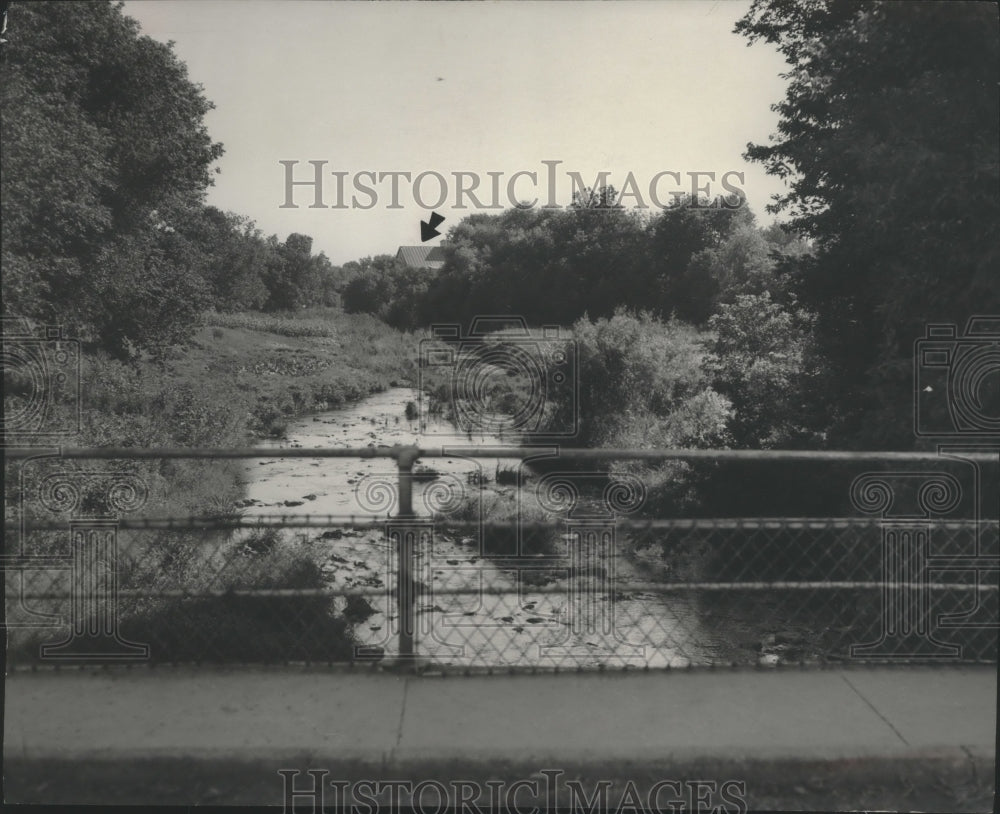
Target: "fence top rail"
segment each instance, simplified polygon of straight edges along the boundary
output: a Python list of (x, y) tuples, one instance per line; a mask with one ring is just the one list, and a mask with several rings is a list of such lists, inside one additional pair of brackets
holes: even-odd
[(446, 446), (442, 447), (388, 446), (344, 448), (308, 448), (300, 447), (278, 448), (141, 447), (8, 447), (2, 451), (9, 460), (52, 456), (67, 459), (243, 459), (266, 458), (387, 458), (411, 463), (418, 458), (466, 457), (473, 458), (515, 458), (526, 459), (559, 458), (564, 460), (731, 461), (769, 461), (926, 462), (952, 458), (990, 463), (1000, 462), (1000, 446), (987, 452), (980, 446), (955, 444), (936, 451), (841, 451), (696, 449), (634, 449), (606, 448), (598, 449), (564, 448), (557, 445), (533, 446)]
[[(484, 530), (517, 528), (524, 531), (549, 530), (573, 519), (554, 515), (549, 521), (526, 521), (456, 520), (445, 517), (402, 517), (390, 515), (374, 515), (262, 514), (258, 515), (226, 515), (151, 517), (77, 518), (71, 521), (76, 525), (112, 522), (119, 530), (187, 530), (285, 528), (325, 529), (342, 528), (382, 530), (392, 526), (403, 526), (420, 530)], [(997, 527), (999, 520), (982, 518), (946, 519), (859, 517), (785, 517), (659, 518), (637, 519), (614, 517), (612, 521), (617, 529), (642, 531), (655, 530), (679, 531), (684, 530), (811, 530), (820, 531), (863, 528), (882, 528), (917, 523), (950, 530), (989, 529)], [(6, 532), (31, 531), (64, 531), (71, 520), (23, 518), (20, 522), (7, 520), (3, 527)], [(602, 517), (598, 522), (609, 522)]]

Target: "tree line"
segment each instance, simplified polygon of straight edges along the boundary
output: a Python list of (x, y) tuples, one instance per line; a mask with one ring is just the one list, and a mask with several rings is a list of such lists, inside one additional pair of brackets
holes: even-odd
[[(701, 325), (724, 303), (734, 302), (738, 294), (770, 290), (785, 297), (789, 287), (778, 272), (778, 257), (807, 253), (809, 246), (778, 225), (760, 229), (748, 207), (730, 208), (717, 201), (694, 204), (685, 198), (655, 217), (613, 205), (572, 206), (564, 210), (512, 209), (499, 214), (474, 214), (463, 219), (440, 245), (446, 261), (438, 274), (410, 268), (386, 254), (343, 267), (352, 276), (342, 292), (345, 310), (375, 313), (400, 329), (411, 329), (447, 318), (464, 322), (482, 313), (517, 313), (533, 324), (570, 324), (582, 315), (605, 317), (624, 307)], [(618, 195), (612, 187), (592, 193), (612, 202)]]
[[(777, 131), (767, 144), (748, 144), (745, 156), (788, 184), (767, 211), (789, 215), (785, 226), (759, 229), (747, 210), (699, 209), (681, 204), (648, 221), (612, 206), (579, 206), (566, 212), (513, 210), (498, 216), (471, 215), (449, 233), (446, 267), (434, 278), (386, 273), (386, 261), (372, 263), (367, 277), (344, 290), (347, 306), (377, 313), (401, 327), (424, 324), (446, 313), (457, 318), (485, 312), (511, 311), (535, 321), (568, 324), (582, 315), (602, 319), (621, 306), (713, 328), (730, 353), (719, 369), (719, 380), (758, 405), (741, 419), (752, 438), (765, 413), (786, 405), (785, 423), (811, 427), (804, 436), (834, 447), (908, 447), (914, 444), (914, 344), (932, 323), (953, 323), (960, 335), (971, 315), (1000, 315), (1000, 106), (995, 88), (1000, 40), (996, 7), (979, 3), (756, 0), (734, 29), (751, 43), (774, 45), (787, 61), (787, 92), (774, 108), (779, 115)], [(974, 398), (985, 416), (1000, 416), (1000, 375), (979, 380)], [(941, 394), (942, 421), (947, 421), (946, 393)]]
[(203, 119), (212, 106), (171, 48), (139, 33), (138, 23), (123, 14), (123, 3), (82, 2), (78, 3), (18, 3), (11, 9), (2, 66), (2, 253), (4, 312), (64, 325), (76, 336), (122, 358), (187, 340), (204, 310), (281, 309), (337, 301), (337, 271), (323, 253), (312, 254), (311, 237), (294, 233), (283, 241), (263, 235), (248, 218), (205, 205), (205, 193), (213, 181), (212, 165), (223, 153), (223, 146), (211, 139)]
[[(913, 344), (929, 323), (964, 323), (971, 314), (1000, 314), (1000, 190), (997, 14), (989, 4), (756, 0), (734, 30), (749, 40), (777, 47), (788, 63), (777, 131), (767, 145), (748, 145), (746, 156), (789, 184), (768, 210), (790, 216), (784, 226), (761, 227), (747, 208), (696, 207), (686, 200), (652, 217), (618, 208), (614, 190), (594, 190), (566, 210), (523, 210), (471, 215), (452, 229), (443, 245), (447, 259), (438, 274), (403, 268), (387, 254), (334, 267), (305, 234), (266, 238), (249, 219), (205, 205), (222, 146), (211, 139), (203, 119), (212, 106), (170, 47), (143, 36), (118, 2), (22, 3), (12, 7), (2, 66), (2, 254), (5, 312), (66, 325), (84, 340), (124, 358), (188, 339), (203, 310), (284, 309), (339, 301), (407, 330), (437, 321), (463, 322), (480, 313), (515, 313), (537, 324), (613, 319), (622, 310), (700, 327), (714, 344), (716, 388), (738, 406), (737, 430), (747, 445), (801, 438), (833, 446), (912, 446)], [(1000, 384), (989, 379), (977, 396), (989, 410)]]

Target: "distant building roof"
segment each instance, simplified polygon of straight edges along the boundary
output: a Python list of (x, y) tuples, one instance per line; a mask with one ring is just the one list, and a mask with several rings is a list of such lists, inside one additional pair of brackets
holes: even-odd
[(397, 253), (396, 258), (402, 260), (408, 267), (417, 268), (440, 269), (444, 264), (444, 254), (439, 246), (400, 246)]

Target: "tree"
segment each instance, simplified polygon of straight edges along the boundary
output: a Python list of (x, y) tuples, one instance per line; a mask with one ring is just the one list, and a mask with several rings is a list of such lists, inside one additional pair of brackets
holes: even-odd
[(316, 294), (319, 303), (325, 306), (339, 306), (341, 302), (341, 293), (344, 284), (340, 268), (334, 266), (323, 251), (313, 259), (318, 280), (318, 286)]
[(385, 254), (346, 263), (343, 269), (353, 276), (344, 288), (342, 294), (344, 310), (349, 313), (369, 313), (385, 319), (394, 305), (393, 300), (396, 295), (397, 279), (406, 269), (405, 265), (392, 255)]
[(390, 302), (385, 310), (384, 319), (390, 325), (401, 330), (413, 330), (420, 326), (420, 317), (417, 304), (425, 296), (430, 284), (430, 274), (426, 269), (405, 267), (397, 271), (390, 280), (392, 289)]
[(708, 267), (713, 264), (709, 253), (717, 249), (738, 226), (753, 227), (754, 216), (747, 207), (734, 208), (722, 205), (720, 198), (711, 204), (706, 200), (697, 205), (687, 196), (666, 209), (652, 224), (649, 253), (653, 279), (641, 289), (640, 295), (663, 316), (674, 314), (680, 319), (702, 325), (711, 314), (720, 289), (719, 282)]
[(828, 366), (819, 400), (839, 416), (831, 425), (831, 439), (837, 444), (909, 446), (913, 444), (911, 375), (913, 344), (931, 321), (963, 324), (971, 314), (1000, 312), (1000, 233), (997, 68), (998, 32), (996, 7), (984, 3), (877, 2), (757, 0), (734, 29), (751, 40), (774, 43), (790, 65), (786, 97), (775, 108), (781, 117), (771, 145), (748, 145), (747, 158), (762, 163), (769, 173), (790, 181), (790, 189), (768, 209), (790, 211), (792, 227), (813, 240), (815, 254), (798, 262), (798, 292), (804, 305), (817, 313), (817, 347)]
[(265, 311), (290, 310), (321, 303), (322, 273), (328, 269), (330, 263), (324, 254), (312, 256), (312, 237), (294, 232), (282, 243), (278, 243), (276, 238), (272, 237), (268, 244), (270, 249), (264, 280), (269, 295), (263, 307)]
[(611, 188), (587, 192), (588, 205), (578, 196), (576, 206), (563, 211), (540, 209), (510, 209), (498, 215), (474, 214), (453, 227), (442, 247), (446, 256), (444, 267), (430, 281), (420, 309), (422, 321), (456, 321), (465, 324), (478, 313), (503, 313), (521, 315), (531, 324), (554, 323), (568, 325), (588, 312), (592, 317), (611, 316), (617, 305), (649, 304), (639, 290), (646, 267), (647, 225), (642, 216), (611, 204), (618, 194)]
[(214, 308), (219, 311), (237, 311), (261, 308), (268, 298), (268, 291), (264, 284), (268, 248), (265, 240), (251, 219), (232, 213), (226, 213), (212, 206), (195, 209), (179, 226), (178, 230), (190, 241), (199, 260), (199, 269), (206, 282)]
[(663, 323), (647, 313), (636, 315), (619, 308), (611, 318), (577, 320), (574, 326), (574, 339), (578, 355), (580, 433), (575, 442), (583, 446), (700, 447), (724, 445), (727, 440), (726, 424), (730, 411), (728, 401), (713, 390), (704, 366), (705, 351), (692, 327), (675, 322)]
[[(169, 235), (202, 204), (204, 193), (211, 180), (210, 167), (223, 150), (209, 138), (203, 119), (211, 106), (170, 47), (140, 35), (138, 24), (123, 15), (121, 2), (22, 3), (11, 9), (2, 83), (3, 290), (7, 312), (69, 324), (79, 335), (118, 354), (157, 346), (167, 337), (180, 337), (194, 328), (184, 297), (197, 305), (196, 286), (187, 278), (194, 267), (171, 268), (167, 259), (183, 254), (180, 241)], [(108, 289), (112, 285), (164, 298), (164, 302), (148, 303), (147, 316), (174, 321), (163, 325), (136, 319), (128, 292)], [(112, 245), (123, 250), (121, 259), (108, 254)], [(116, 302), (124, 311), (109, 314)], [(119, 322), (110, 335), (108, 324)]]
[(623, 207), (620, 203), (620, 193), (611, 185), (596, 188), (588, 187), (582, 190), (576, 189), (573, 193), (570, 208), (579, 209), (622, 209)]
[(787, 447), (811, 437), (807, 429), (811, 423), (804, 414), (801, 399), (803, 391), (811, 317), (800, 310), (789, 311), (772, 300), (768, 292), (757, 294), (738, 294), (732, 303), (724, 303), (708, 323), (714, 336), (708, 344), (711, 355), (705, 367), (713, 377), (713, 387), (731, 400), (734, 411), (729, 427), (736, 446), (755, 448)]
[(159, 358), (173, 345), (182, 343), (199, 323), (199, 315), (211, 303), (211, 294), (200, 271), (200, 258), (186, 239), (176, 231), (161, 230), (132, 232), (110, 241), (98, 256), (88, 279), (88, 298), (82, 302), (89, 323), (102, 346), (118, 358), (132, 357), (142, 349)]

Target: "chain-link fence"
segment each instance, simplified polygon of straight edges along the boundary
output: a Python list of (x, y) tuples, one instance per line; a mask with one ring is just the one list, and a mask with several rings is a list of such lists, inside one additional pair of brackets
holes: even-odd
[[(7, 451), (22, 467), (21, 488), (9, 509), (4, 563), (9, 660), (21, 665), (103, 662), (345, 663), (409, 669), (644, 669), (737, 664), (818, 664), (841, 661), (992, 661), (997, 658), (999, 541), (997, 520), (984, 516), (982, 466), (996, 466), (995, 455), (965, 454), (972, 476), (967, 482), (934, 467), (941, 458), (931, 453), (854, 453), (560, 450), (560, 469), (519, 470), (504, 477), (504, 490), (519, 507), (514, 516), (497, 516), (485, 499), (484, 477), (473, 469), (463, 478), (415, 465), (419, 459), (455, 457), (454, 450), (395, 447), (358, 449), (174, 450), (101, 449), (68, 451), (40, 457), (38, 451)], [(149, 487), (127, 467), (135, 458), (377, 458), (394, 460), (396, 475), (359, 482), (357, 492), (371, 511), (364, 515), (232, 514), (184, 518), (149, 516)], [(850, 480), (851, 518), (652, 518), (642, 476), (585, 467), (601, 461), (673, 461), (852, 462), (862, 470)], [(476, 448), (478, 459), (530, 457), (537, 449)]]

